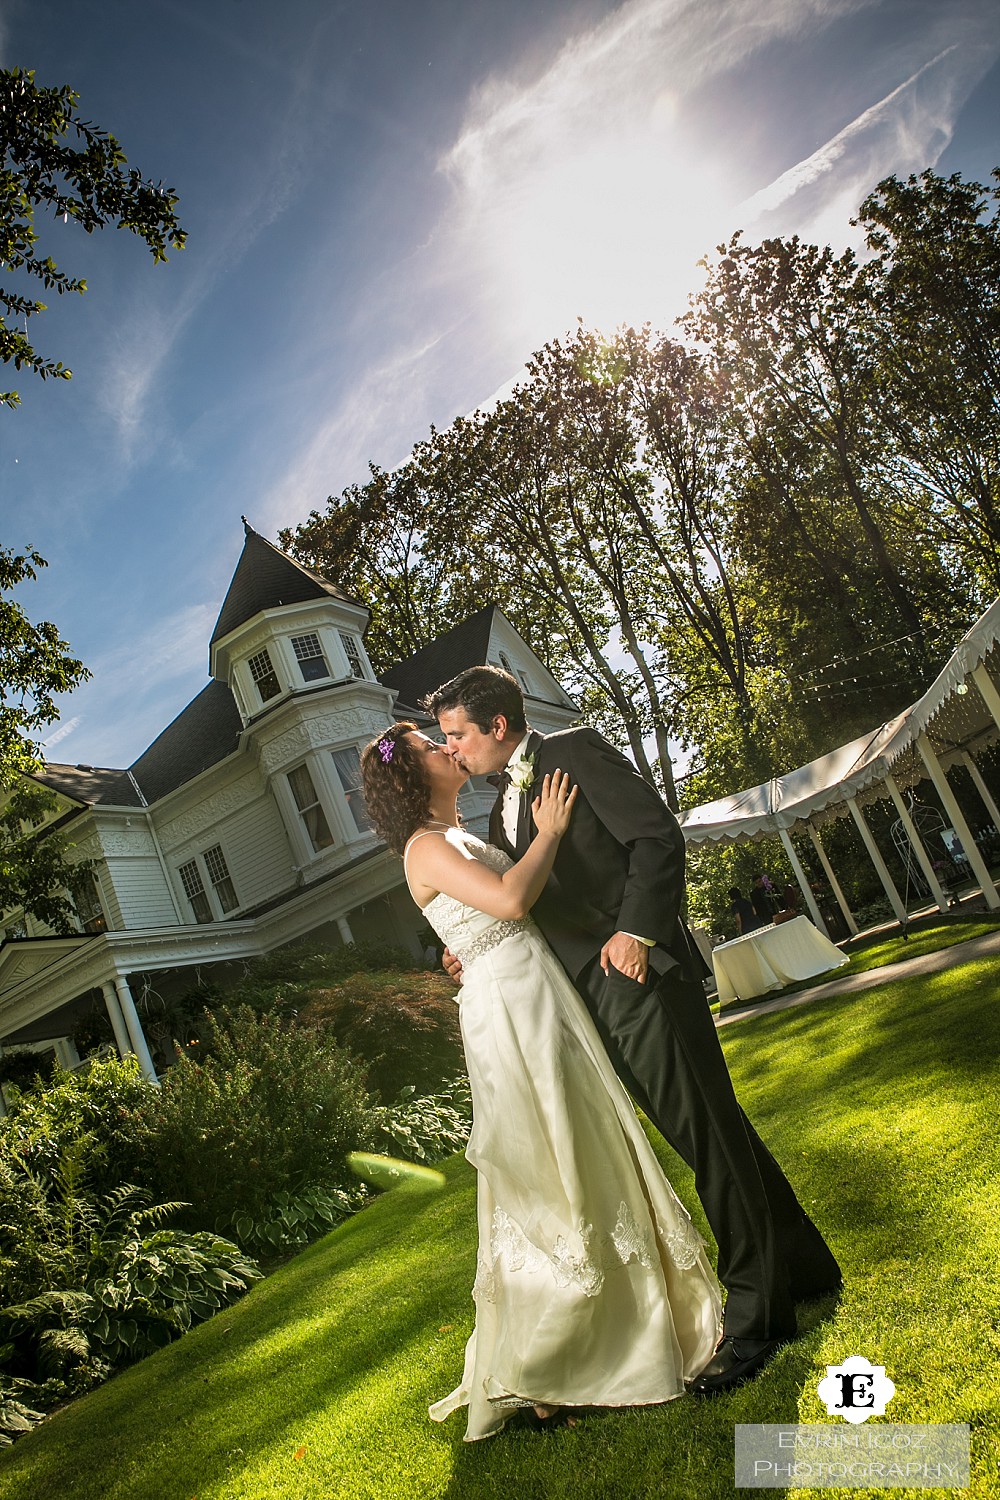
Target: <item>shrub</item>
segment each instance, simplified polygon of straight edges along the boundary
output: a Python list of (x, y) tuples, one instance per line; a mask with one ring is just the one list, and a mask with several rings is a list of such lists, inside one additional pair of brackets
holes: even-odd
[(92, 1259), (75, 1286), (49, 1290), (0, 1311), (0, 1323), (8, 1340), (5, 1363), (15, 1366), (21, 1379), (31, 1381), (30, 1393), (40, 1406), (81, 1392), (102, 1381), (112, 1371), (150, 1353), (243, 1294), (261, 1271), (231, 1242), (206, 1233), (189, 1234), (169, 1227), (142, 1233), (179, 1205), (142, 1206), (138, 1191), (124, 1186), (100, 1207), (91, 1243)]
[(257, 1255), (268, 1256), (289, 1249), (302, 1247), (324, 1234), (363, 1205), (367, 1195), (363, 1187), (356, 1185), (349, 1189), (305, 1188), (296, 1193), (280, 1192), (271, 1200), (264, 1215), (258, 1219), (244, 1212), (234, 1213), (222, 1227), (231, 1231), (245, 1249)]
[(404, 1089), (398, 1099), (384, 1110), (379, 1123), (380, 1147), (389, 1154), (396, 1154), (410, 1160), (432, 1164), (464, 1148), (470, 1133), (472, 1117), (471, 1093), (467, 1077), (460, 1075), (450, 1081), (435, 1094), (417, 1097), (412, 1088)]
[(385, 1103), (395, 1100), (405, 1086), (419, 1093), (432, 1092), (464, 1066), (455, 987), (442, 973), (389, 971), (356, 972), (338, 983), (308, 991), (298, 1018), (306, 1024), (320, 1022), (328, 1027), (337, 1041), (366, 1064), (366, 1081), (370, 1089)]
[[(31, 1399), (34, 1392), (33, 1382), (4, 1375), (0, 1370), (0, 1446), (9, 1446), (26, 1431), (44, 1419), (44, 1413), (27, 1405), (24, 1397)], [(1, 1360), (6, 1350), (0, 1349)]]
[(259, 1011), (279, 1010), (283, 1013), (291, 1013), (297, 1010), (307, 992), (314, 987), (336, 984), (356, 974), (382, 971), (409, 972), (422, 967), (407, 950), (390, 944), (369, 942), (324, 948), (301, 944), (289, 945), (247, 962), (231, 996), (230, 1004), (246, 1004)]
[[(13, 1155), (30, 1171), (49, 1177), (72, 1144), (85, 1136), (91, 1142), (87, 1155), (87, 1175), (90, 1188), (99, 1194), (125, 1181), (135, 1181), (140, 1153), (136, 1130), (146, 1102), (157, 1093), (156, 1086), (143, 1079), (136, 1057), (120, 1059), (116, 1056), (94, 1061), (88, 1069), (73, 1073), (57, 1070), (50, 1085), (14, 1095), (6, 1118), (0, 1121), (0, 1162)], [(4, 1192), (0, 1178), (0, 1204)]]
[(183, 1052), (145, 1105), (145, 1174), (159, 1196), (182, 1197), (192, 1205), (187, 1216), (193, 1223), (218, 1227), (240, 1213), (264, 1221), (277, 1194), (310, 1187), (341, 1188), (351, 1181), (345, 1162), (346, 1152), (369, 1143), (372, 1131), (371, 1108), (359, 1066), (327, 1035), (271, 1013), (259, 1015), (246, 1006), (209, 1016), (204, 1060), (196, 1061)]

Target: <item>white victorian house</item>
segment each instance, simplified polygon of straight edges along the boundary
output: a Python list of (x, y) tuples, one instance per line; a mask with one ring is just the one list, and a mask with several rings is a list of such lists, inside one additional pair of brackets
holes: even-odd
[[(489, 605), (377, 679), (364, 649), (368, 611), (345, 591), (287, 556), (245, 523), (245, 544), (209, 644), (211, 681), (128, 769), (47, 764), (37, 779), (55, 793), (57, 805), (38, 832), (58, 828), (70, 836), (79, 857), (94, 860), (93, 892), (78, 903), (81, 932), (61, 937), (18, 910), (0, 918), (0, 1049), (21, 1046), (53, 1051), (66, 1066), (79, 1060), (70, 1038), (80, 1018), (103, 1000), (121, 1053), (135, 1052), (148, 1076), (156, 1074), (135, 998), (193, 986), (210, 966), (243, 960), (306, 937), (332, 944), (378, 939), (420, 949), (421, 919), (404, 886), (400, 861), (371, 833), (359, 787), (359, 750), (394, 717), (427, 718), (416, 706), (423, 695), (467, 666), (489, 662), (510, 669), (524, 687), (530, 721), (543, 732), (567, 726), (577, 718), (577, 708), (497, 607)], [(462, 805), (467, 824), (481, 828), (494, 793), (470, 783)]]

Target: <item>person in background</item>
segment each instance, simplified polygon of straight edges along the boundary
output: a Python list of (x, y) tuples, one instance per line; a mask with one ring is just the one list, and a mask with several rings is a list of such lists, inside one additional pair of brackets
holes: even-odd
[(752, 878), (752, 885), (750, 893), (750, 900), (759, 925), (767, 925), (773, 922), (776, 904), (771, 892), (767, 878), (763, 873), (756, 873)]
[(765, 924), (757, 915), (753, 904), (744, 896), (738, 888), (732, 886), (728, 893), (731, 902), (730, 911), (734, 917), (738, 936), (743, 936), (758, 929)]

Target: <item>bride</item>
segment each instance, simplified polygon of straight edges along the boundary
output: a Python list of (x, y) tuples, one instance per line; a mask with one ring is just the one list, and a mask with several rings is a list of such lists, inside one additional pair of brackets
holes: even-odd
[(473, 1101), (473, 1127), (465, 1156), (477, 1168), (479, 1251), (473, 1295), (477, 1313), (459, 1386), (429, 1409), (439, 1422), (460, 1406), (468, 1407), (467, 1442), (491, 1436), (521, 1407), (549, 1420), (565, 1407), (646, 1405), (675, 1399), (711, 1356), (719, 1338), (720, 1292), (699, 1236), (664, 1175), (583, 1003), (528, 914), (547, 878), (577, 795), (566, 774), (547, 776), (532, 809), (538, 833), (519, 862), (460, 828), (456, 797), (468, 775), (448, 751), (408, 723), (395, 723), (366, 747), (362, 759), (365, 796), (376, 832), (403, 858), (410, 893), (441, 939), (463, 961), (460, 1020)]

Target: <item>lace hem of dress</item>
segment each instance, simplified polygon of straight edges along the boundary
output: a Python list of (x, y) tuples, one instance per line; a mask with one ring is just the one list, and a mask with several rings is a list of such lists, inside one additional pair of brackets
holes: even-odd
[[(576, 1286), (586, 1296), (598, 1296), (603, 1286), (606, 1272), (636, 1261), (648, 1272), (656, 1265), (656, 1236), (651, 1228), (641, 1228), (627, 1203), (622, 1200), (614, 1230), (597, 1243), (593, 1226), (581, 1221), (572, 1235), (572, 1243), (560, 1234), (549, 1254), (531, 1242), (512, 1218), (501, 1207), (494, 1208), (488, 1256), (481, 1248), (473, 1290), (475, 1301), (497, 1302), (497, 1275), (506, 1272), (531, 1274), (547, 1270), (560, 1287)], [(686, 1214), (670, 1229), (657, 1219), (656, 1230), (674, 1264), (681, 1270), (690, 1269), (697, 1260), (705, 1243)]]

